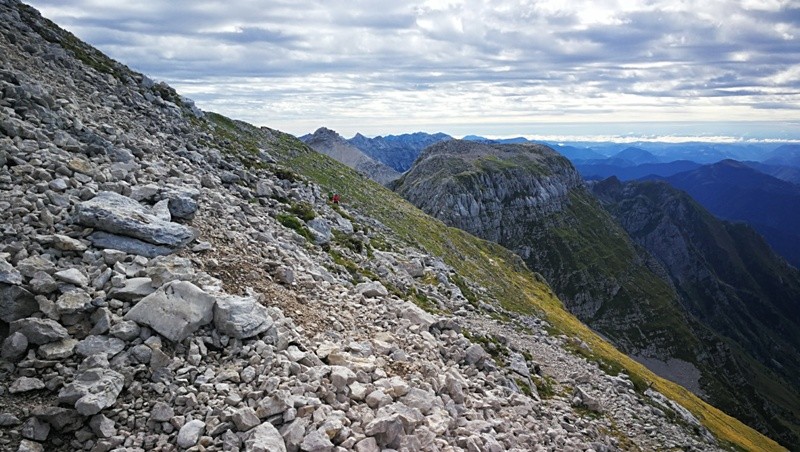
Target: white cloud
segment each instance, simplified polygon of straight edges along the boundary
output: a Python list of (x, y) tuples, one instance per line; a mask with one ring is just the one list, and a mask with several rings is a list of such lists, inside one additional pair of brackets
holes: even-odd
[(800, 8), (782, 0), (692, 2), (611, 0), (558, 1), (554, 0), (430, 0), (383, 2), (378, 10), (369, 0), (283, 0), (230, 2), (191, 0), (125, 2), (118, 0), (32, 0), (32, 4), (50, 18), (130, 66), (173, 85), (204, 108), (295, 133), (303, 133), (324, 125), (355, 131), (404, 132), (434, 127), (469, 128), (479, 134), (512, 127), (523, 135), (533, 124), (639, 120), (673, 121), (678, 118), (724, 122), (742, 120), (796, 120), (800, 103), (800, 75), (795, 61), (800, 61)]

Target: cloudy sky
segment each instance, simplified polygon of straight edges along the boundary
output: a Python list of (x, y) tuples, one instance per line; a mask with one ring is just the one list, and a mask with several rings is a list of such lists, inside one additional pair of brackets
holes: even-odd
[(167, 82), (202, 108), (300, 135), (325, 125), (349, 137), (356, 132), (372, 135), (418, 131), (442, 131), (455, 135), (515, 136), (606, 135), (772, 138), (800, 138), (800, 0), (596, 0), (418, 0), (414, 1), (312, 0), (207, 1), (203, 0), (34, 0), (29, 2), (58, 24), (136, 70)]

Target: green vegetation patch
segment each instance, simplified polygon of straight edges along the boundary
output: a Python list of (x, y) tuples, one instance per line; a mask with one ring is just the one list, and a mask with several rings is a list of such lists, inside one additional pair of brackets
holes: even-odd
[(308, 240), (308, 241), (313, 242), (314, 238), (312, 234), (305, 224), (297, 217), (293, 215), (285, 213), (277, 214), (277, 219), (279, 223), (288, 228), (293, 230)]

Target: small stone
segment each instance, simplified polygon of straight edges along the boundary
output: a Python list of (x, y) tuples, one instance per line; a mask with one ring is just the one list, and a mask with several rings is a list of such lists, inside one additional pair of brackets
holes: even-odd
[(19, 425), (21, 422), (17, 417), (10, 413), (0, 413), (0, 427), (9, 427)]
[(29, 282), (29, 286), (34, 293), (43, 294), (48, 294), (54, 292), (58, 287), (58, 283), (50, 274), (40, 271), (33, 274), (33, 278)]
[(59, 271), (54, 274), (54, 277), (57, 279), (76, 286), (83, 287), (87, 286), (89, 282), (87, 276), (75, 268), (71, 268), (65, 270)]
[(67, 330), (57, 322), (49, 319), (27, 318), (12, 322), (10, 326), (10, 333), (19, 332), (25, 335), (30, 343), (39, 345), (64, 339), (69, 337)]
[(50, 431), (50, 425), (47, 423), (40, 420), (35, 417), (30, 417), (25, 421), (21, 427), (21, 433), (24, 438), (36, 441), (43, 441), (47, 439)]
[(380, 452), (381, 450), (377, 443), (376, 439), (372, 437), (368, 437), (363, 439), (357, 443), (356, 442), (355, 449), (356, 452)]
[(10, 361), (15, 361), (25, 355), (28, 345), (28, 340), (23, 333), (15, 332), (7, 337), (3, 342), (0, 357)]
[(18, 271), (9, 263), (4, 259), (0, 257), (0, 283), (8, 284), (13, 285), (20, 285), (23, 281), (21, 273)]
[(125, 347), (125, 342), (117, 338), (103, 335), (90, 335), (78, 343), (75, 350), (80, 356), (90, 356), (98, 354), (102, 354), (109, 358), (110, 358), (122, 351)]
[(265, 422), (249, 431), (245, 444), (246, 451), (257, 452), (286, 452), (286, 445), (279, 431), (269, 422)]
[(150, 413), (150, 419), (159, 422), (166, 422), (170, 420), (174, 415), (174, 410), (169, 405), (164, 402), (156, 402), (153, 406)]
[(35, 390), (44, 389), (45, 385), (43, 381), (37, 378), (24, 377), (20, 377), (12, 383), (9, 389), (10, 394), (14, 394), (31, 391)]
[(33, 295), (27, 290), (19, 286), (0, 283), (0, 321), (8, 323), (28, 317), (39, 310), (38, 304)]
[(88, 307), (91, 302), (91, 297), (85, 292), (81, 290), (75, 290), (63, 294), (57, 299), (56, 304), (57, 312), (61, 315), (68, 315), (83, 312)]
[(78, 342), (77, 340), (70, 338), (57, 341), (41, 345), (37, 351), (38, 354), (44, 359), (50, 360), (65, 359), (73, 355)]
[(76, 239), (64, 235), (56, 234), (53, 237), (53, 246), (58, 249), (64, 251), (70, 251), (81, 252), (87, 250), (87, 245)]
[(330, 440), (327, 435), (317, 430), (315, 430), (306, 435), (301, 444), (301, 450), (312, 452), (328, 452), (332, 450), (334, 445)]
[(204, 432), (206, 424), (202, 421), (196, 419), (188, 422), (180, 428), (177, 438), (178, 447), (187, 448), (195, 446)]
[(110, 328), (109, 333), (113, 336), (125, 341), (131, 341), (138, 337), (141, 331), (141, 329), (136, 322), (125, 320), (121, 322), (116, 324)]
[(44, 452), (44, 446), (37, 442), (26, 439), (22, 439), (16, 452)]
[(245, 407), (238, 410), (233, 414), (232, 419), (238, 431), (245, 432), (259, 425), (261, 422), (253, 409), (249, 407)]
[(90, 426), (95, 435), (101, 438), (110, 438), (116, 434), (116, 430), (115, 426), (114, 421), (108, 418), (102, 414), (98, 414), (93, 416), (89, 422), (89, 426)]

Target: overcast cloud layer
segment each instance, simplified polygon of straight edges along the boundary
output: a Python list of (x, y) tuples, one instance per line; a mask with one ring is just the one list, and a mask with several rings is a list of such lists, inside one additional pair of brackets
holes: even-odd
[(188, 0), (37, 0), (30, 2), (47, 17), (136, 70), (165, 81), (198, 103), (201, 108), (301, 135), (324, 125), (344, 133), (388, 134), (422, 130), (462, 134), (505, 135), (614, 135), (623, 134), (743, 136), (747, 138), (800, 138), (800, 0), (689, 1), (433, 0), (406, 1), (326, 0), (218, 1)]

